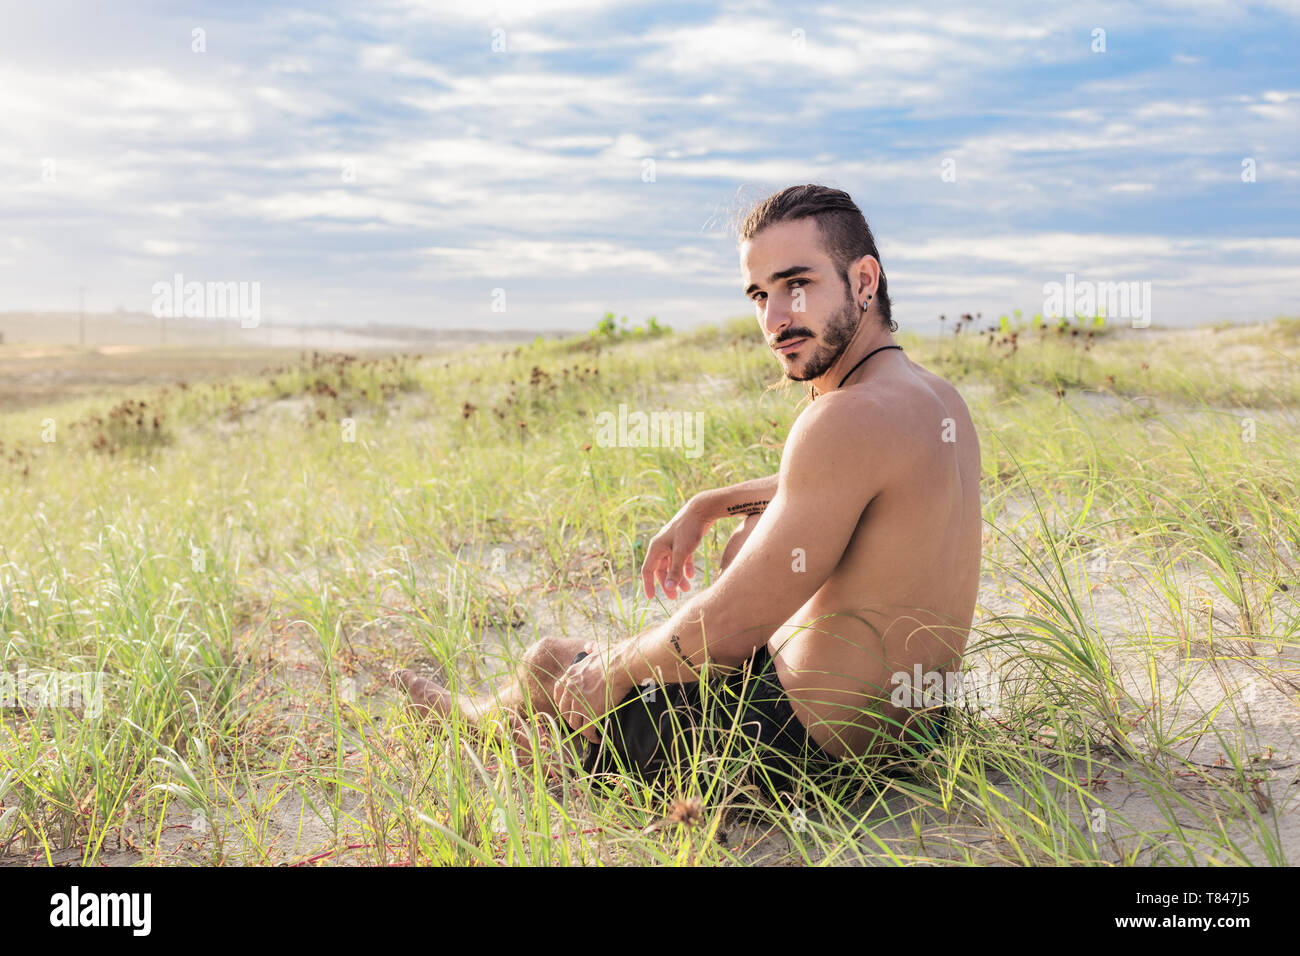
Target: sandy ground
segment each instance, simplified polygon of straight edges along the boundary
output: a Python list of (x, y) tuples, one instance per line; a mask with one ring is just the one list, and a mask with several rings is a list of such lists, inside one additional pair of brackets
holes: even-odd
[[(1159, 843), (1182, 842), (1198, 848), (1197, 861), (1213, 860), (1214, 840), (1204, 830), (1205, 814), (1227, 813), (1215, 785), (1249, 789), (1288, 861), (1300, 855), (1300, 652), (1261, 637), (1253, 649), (1219, 644), (1213, 656), (1204, 642), (1185, 645), (1170, 637), (1152, 652), (1147, 634), (1175, 635), (1176, 625), (1148, 582), (1142, 552), (1112, 547), (1100, 564), (1095, 555), (1075, 566), (1071, 585), (1085, 608), (1085, 625), (1094, 628), (1114, 655), (1130, 714), (1148, 713), (1147, 736), (1182, 737), (1174, 749), (1200, 770), (1195, 775), (1171, 766), (1160, 778), (1177, 789), (1180, 803), (1171, 808), (1154, 801), (1140, 783), (1146, 770), (1106, 755), (1110, 770), (1089, 781), (1093, 804), (1070, 808), (1071, 818), (1094, 825), (1102, 809), (1109, 858), (1143, 864), (1169, 862)], [(452, 574), (469, 574), (499, 597), (491, 603), (495, 626), (484, 631), (493, 653), (506, 643), (518, 651), (541, 636), (557, 635), (612, 642), (628, 635), (618, 611), (643, 603), (638, 581), (628, 581), (614, 595), (608, 588), (602, 557), (576, 552), (566, 572), (563, 592), (539, 583), (542, 575), (526, 545), (504, 541), (458, 555), (463, 572), (433, 569), (427, 588), (445, 588)], [(917, 851), (912, 819), (920, 825), (927, 857), (1006, 860), (1006, 845), (978, 821), (946, 818), (916, 809), (893, 821), (885, 818), (908, 809), (912, 801), (901, 795), (876, 808), (861, 808), (876, 836), (904, 857)], [(319, 819), (300, 798), (276, 806), (283, 840), (278, 850), (290, 856), (325, 852), (333, 844), (332, 822)], [(1237, 628), (1206, 578), (1184, 571), (1177, 581), (1203, 634), (1231, 634)], [(1027, 594), (1006, 582), (985, 574), (977, 608), (976, 628), (987, 626), (995, 616), (1025, 613)], [(755, 863), (787, 863), (795, 860), (784, 835), (737, 824), (729, 835), (733, 845), (747, 845), (745, 859)], [(385, 665), (363, 665), (353, 677), (357, 698), (375, 710), (399, 701), (384, 683)], [(1276, 626), (1300, 619), (1300, 581), (1272, 596), (1271, 609)], [(305, 694), (317, 668), (311, 650), (288, 637), (282, 653), (300, 669)], [(447, 677), (434, 661), (408, 641), (403, 662), (439, 680)], [(1253, 827), (1238, 819), (1227, 824), (1253, 862), (1267, 862), (1264, 852), (1248, 836)], [(375, 633), (357, 640), (389, 651), (405, 639), (397, 633)], [(1226, 742), (1250, 759), (1244, 776), (1225, 761)], [(1168, 831), (1177, 823), (1181, 831), (1160, 841), (1134, 839), (1134, 832)], [(1008, 781), (993, 779), (993, 786), (1015, 802), (1023, 797)], [(177, 852), (186, 853), (187, 823), (178, 814)], [(971, 655), (967, 667), (997, 666), (994, 656)], [(1178, 679), (1189, 685), (1175, 710), (1169, 702)], [(686, 597), (650, 613), (649, 622), (662, 620)], [(302, 410), (286, 401), (272, 413), (296, 415)], [(1027, 502), (1012, 503), (1008, 513), (1028, 511)], [(703, 571), (697, 571), (696, 588), (703, 585)], [(878, 851), (865, 840), (863, 850)]]
[[(1155, 802), (1141, 785), (1142, 768), (1107, 758), (1112, 769), (1089, 782), (1090, 812), (1103, 809), (1110, 859), (1165, 863), (1158, 841), (1134, 841), (1134, 831), (1168, 831), (1177, 821), (1182, 831), (1163, 840), (1201, 847), (1198, 862), (1212, 862), (1214, 841), (1204, 830), (1204, 816), (1226, 810), (1214, 783), (1249, 792), (1288, 862), (1300, 857), (1300, 652), (1263, 636), (1251, 648), (1218, 642), (1212, 655), (1206, 641), (1181, 642), (1173, 638), (1180, 630), (1148, 581), (1143, 553), (1110, 547), (1103, 562), (1076, 566), (1070, 582), (1085, 608), (1085, 625), (1099, 633), (1116, 661), (1129, 713), (1148, 713), (1145, 734), (1181, 737), (1175, 749), (1201, 771), (1189, 774), (1172, 766), (1162, 780), (1175, 785), (1184, 804), (1172, 810)], [(431, 567), (422, 588), (443, 589), (453, 574), (468, 574), (500, 597), (493, 604), (495, 626), (485, 630), (486, 640), (520, 649), (543, 635), (563, 635), (610, 641), (627, 636), (619, 611), (640, 606), (639, 580), (627, 580), (615, 594), (609, 590), (602, 560), (596, 553), (573, 552), (561, 592), (545, 585), (527, 546), (503, 541), (459, 556), (463, 571)], [(862, 808), (877, 837), (905, 856), (917, 850), (911, 819), (920, 825), (928, 857), (1005, 859), (1006, 846), (977, 819), (946, 819), (919, 811), (890, 822), (885, 807)], [(362, 660), (350, 683), (358, 703), (375, 713), (399, 701), (384, 679), (393, 657), (434, 677), (446, 676), (410, 636), (378, 624), (351, 639)], [(265, 824), (277, 838), (272, 859), (247, 859), (251, 864), (306, 857), (336, 849), (335, 822), (315, 811), (309, 794), (289, 792), (276, 801)], [(160, 846), (163, 860), (201, 862), (211, 850), (210, 823), (179, 806), (166, 822)], [(1176, 580), (1200, 635), (1229, 635), (1236, 624), (1206, 578), (1184, 570)], [(318, 688), (319, 662), (304, 637), (288, 630), (275, 652), (302, 702)], [(995, 616), (1024, 613), (1028, 596), (1009, 582), (984, 575), (975, 627), (987, 626)], [(733, 845), (747, 845), (745, 859), (757, 863), (794, 862), (785, 837), (738, 826), (730, 835)], [(1268, 598), (1276, 629), (1300, 619), (1299, 580)], [(1227, 821), (1250, 860), (1266, 862), (1246, 820)], [(241, 587), (255, 593), (272, 593), (284, 580), (259, 571)], [(1251, 761), (1244, 776), (1224, 761), (1227, 742)], [(113, 849), (102, 854), (104, 864), (129, 864), (142, 858), (137, 852)], [(290, 400), (269, 405), (268, 414), (297, 416), (306, 408)], [(1014, 786), (995, 778), (991, 784), (1013, 801), (1021, 797)], [(1189, 686), (1175, 710), (1170, 703), (1174, 684), (1181, 679)], [(361, 795), (345, 794), (344, 811), (361, 814)], [(287, 713), (294, 720), (311, 721), (304, 705), (291, 705)], [(1028, 512), (1027, 502), (1008, 502), (1007, 519)], [(697, 400), (702, 390), (730, 387), (723, 381), (690, 386)], [(648, 622), (660, 621), (679, 605), (667, 601), (665, 610), (651, 612)], [(909, 800), (901, 795), (888, 801), (895, 811), (908, 808)], [(968, 666), (999, 663), (992, 656), (968, 659)], [(69, 850), (53, 862), (77, 862), (80, 852)], [(1148, 633), (1171, 636), (1152, 649)], [(1084, 823), (1085, 808), (1074, 806), (1070, 816)], [(210, 441), (212, 436), (194, 433), (185, 440)], [(390, 591), (385, 599), (400, 604), (402, 596)], [(226, 847), (239, 862), (238, 842)], [(6, 863), (34, 862), (10, 856)]]
[[(1213, 667), (1172, 645), (1157, 651), (1154, 684), (1146, 672), (1145, 621), (1158, 612), (1157, 602), (1131, 586), (1142, 574), (1117, 556), (1106, 573), (1089, 572), (1089, 583), (1075, 582), (1088, 601), (1088, 623), (1098, 629), (1113, 653), (1133, 712), (1159, 704), (1189, 668), (1195, 674), (1177, 712), (1155, 711), (1163, 735), (1182, 734), (1186, 739), (1174, 749), (1203, 769), (1202, 775), (1170, 776), (1186, 806), (1172, 810), (1152, 800), (1141, 784), (1143, 768), (1103, 756), (1111, 769), (1088, 782), (1095, 802), (1087, 810), (1074, 806), (1069, 815), (1083, 825), (1096, 822), (1095, 809), (1103, 808), (1109, 858), (1142, 864), (1167, 862), (1151, 839), (1134, 840), (1133, 832), (1167, 831), (1176, 820), (1182, 828), (1176, 839), (1201, 848), (1198, 860), (1210, 860), (1215, 845), (1197, 815), (1225, 811), (1209, 779), (1231, 786), (1237, 775), (1226, 762), (1218, 734), (1254, 757), (1247, 779), (1257, 780), (1257, 803), (1276, 829), (1276, 839), (1288, 861), (1300, 854), (1300, 720), (1300, 658), (1294, 649), (1276, 649), (1263, 639), (1252, 662), (1228, 661)], [(486, 632), (489, 639), (518, 649), (547, 634), (610, 641), (627, 635), (616, 608), (637, 606), (638, 585), (625, 584), (616, 600), (605, 587), (601, 558), (574, 556), (564, 600), (538, 586), (528, 549), (504, 541), (498, 547), (459, 555), (463, 567), (501, 595), (494, 607), (499, 626)], [(911, 821), (920, 823), (927, 857), (1006, 860), (1006, 844), (975, 820), (952, 819), (917, 809), (901, 794), (874, 808), (861, 808), (876, 837), (905, 857), (918, 851)], [(317, 815), (299, 794), (277, 804), (273, 820), (281, 838), (277, 851), (290, 858), (325, 852), (335, 845), (332, 822)], [(784, 835), (741, 822), (730, 827), (729, 840), (745, 847), (749, 862), (778, 864), (796, 861)], [(976, 626), (986, 624), (993, 615), (1022, 613), (1025, 596), (986, 576), (982, 584)], [(401, 702), (384, 683), (385, 666), (361, 667), (352, 679), (356, 695), (370, 710)], [(314, 688), (315, 657), (304, 643), (288, 636), (279, 654), (301, 677), (303, 698)], [(165, 853), (193, 854), (194, 821), (178, 810), (164, 836)], [(406, 663), (437, 679), (447, 678), (441, 668), (417, 647), (408, 645)], [(1246, 837), (1252, 828), (1245, 820), (1228, 824), (1254, 862), (1267, 863), (1264, 853)], [(1023, 799), (1016, 787), (994, 777), (991, 784), (1014, 802)], [(1274, 609), (1281, 616), (1300, 614), (1293, 600), (1278, 599)], [(1222, 707), (1226, 688), (1238, 694), (1239, 712)], [(1208, 585), (1189, 574), (1185, 582), (1190, 592)], [(381, 644), (401, 636), (375, 634), (366, 639)], [(676, 609), (680, 602), (667, 602), (666, 611), (649, 616), (654, 621)], [(344, 809), (360, 807), (360, 796), (347, 797)], [(446, 586), (446, 576), (440, 573), (430, 587)], [(863, 840), (863, 851), (879, 852), (873, 843)], [(986, 663), (972, 656), (968, 667)]]

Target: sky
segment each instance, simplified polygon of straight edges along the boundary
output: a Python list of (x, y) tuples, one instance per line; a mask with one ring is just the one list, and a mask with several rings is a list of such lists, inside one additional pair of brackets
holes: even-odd
[(1042, 312), (1048, 282), (1148, 282), (1153, 325), (1261, 320), (1300, 310), (1300, 2), (988, 3), (983, 4), (746, 2), (703, 4), (538, 0), (289, 4), (263, 2), (102, 4), (0, 0), (0, 311), (75, 310), (83, 288), (87, 311), (150, 311), (160, 281), (257, 283), (262, 316), (278, 324), (394, 323), (438, 328), (591, 329), (606, 311), (681, 328), (754, 312), (742, 289), (733, 223), (749, 204), (790, 184), (819, 183), (849, 191), (873, 228), (900, 327), (933, 330), (939, 314)]

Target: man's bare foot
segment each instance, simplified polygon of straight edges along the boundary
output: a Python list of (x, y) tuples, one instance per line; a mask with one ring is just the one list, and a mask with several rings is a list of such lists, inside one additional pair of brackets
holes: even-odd
[(410, 706), (422, 719), (432, 714), (447, 716), (450, 712), (452, 697), (450, 692), (435, 682), (417, 675), (409, 669), (399, 669), (390, 675), (389, 682), (405, 691), (410, 699)]

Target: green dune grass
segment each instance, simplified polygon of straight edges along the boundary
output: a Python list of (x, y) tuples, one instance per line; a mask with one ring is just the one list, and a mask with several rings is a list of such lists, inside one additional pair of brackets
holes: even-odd
[[(779, 800), (767, 797), (734, 733), (655, 788), (624, 777), (585, 780), (566, 751), (522, 755), (504, 735), (478, 739), (460, 719), (421, 728), (383, 679), (394, 666), (412, 666), (461, 690), (484, 689), (544, 633), (613, 640), (665, 618), (673, 605), (644, 599), (637, 576), (645, 543), (692, 493), (774, 472), (803, 392), (784, 386), (751, 318), (682, 334), (583, 337), (431, 358), (326, 356), (220, 382), (143, 389), (0, 414), (0, 671), (0, 862), (291, 864), (1282, 864), (1294, 859), (1300, 596), (1300, 322), (1178, 331), (964, 333), (899, 339), (912, 358), (959, 386), (979, 427), (984, 457), (985, 548), (981, 595), (966, 666), (995, 676), (996, 698), (960, 708), (951, 737), (923, 759), (858, 761), (834, 778), (800, 778)], [(672, 447), (603, 447), (595, 441), (595, 416), (619, 407), (704, 414), (703, 455)], [(708, 585), (731, 527), (723, 521), (705, 537), (694, 588)]]

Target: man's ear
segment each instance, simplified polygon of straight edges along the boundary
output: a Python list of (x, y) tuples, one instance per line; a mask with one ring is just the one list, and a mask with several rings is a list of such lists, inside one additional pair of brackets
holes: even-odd
[(850, 266), (849, 275), (855, 299), (859, 304), (869, 295), (874, 298), (879, 281), (880, 269), (878, 261), (872, 255), (865, 255)]

